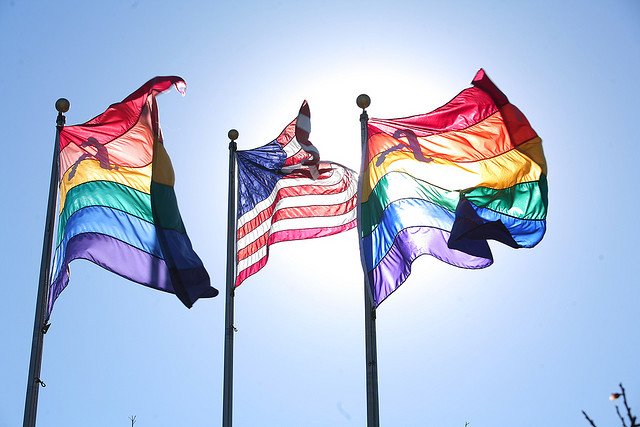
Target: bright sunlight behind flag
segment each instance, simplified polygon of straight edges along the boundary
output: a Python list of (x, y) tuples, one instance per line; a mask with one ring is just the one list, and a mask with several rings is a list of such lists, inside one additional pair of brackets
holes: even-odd
[(54, 302), (69, 281), (69, 263), (75, 259), (85, 259), (132, 281), (157, 289), (173, 293), (189, 308), (199, 297), (213, 297), (219, 292), (210, 286), (209, 276), (200, 259), (193, 250), (178, 210), (174, 189), (174, 172), (162, 139), (155, 96), (174, 85), (183, 95), (186, 85), (180, 77), (155, 77), (120, 103), (111, 105), (105, 112), (84, 124), (66, 127), (60, 132), (60, 210), (48, 309), (50, 315)]
[(236, 286), (240, 285), (244, 280), (264, 267), (268, 259), (270, 245), (277, 242), (329, 236), (356, 227), (357, 187), (357, 173), (337, 163), (322, 161), (318, 151), (309, 140), (310, 126), (310, 116), (308, 104), (304, 101), (297, 118), (290, 123), (275, 140), (259, 148), (237, 152), (238, 170), (237, 274)]
[(492, 265), (493, 258), (486, 239), (494, 239), (515, 248), (535, 246), (542, 238), (546, 229), (547, 195), (546, 166), (541, 141), (525, 117), (492, 82), (481, 68), (474, 79), (472, 87), (463, 91), (447, 104), (427, 114), (392, 120), (372, 119), (368, 121), (368, 138), (363, 157), (361, 215), (360, 224), (362, 257), (374, 303), (378, 305), (404, 282), (410, 274), (412, 262), (420, 255), (428, 254), (455, 266), (474, 269)]

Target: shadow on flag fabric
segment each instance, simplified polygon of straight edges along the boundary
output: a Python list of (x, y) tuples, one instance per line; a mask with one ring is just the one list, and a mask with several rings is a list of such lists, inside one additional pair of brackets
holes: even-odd
[(173, 293), (189, 308), (200, 297), (215, 297), (219, 292), (210, 285), (210, 278), (201, 261), (192, 248), (180, 215), (174, 190), (174, 172), (162, 139), (155, 96), (174, 85), (184, 95), (186, 85), (180, 77), (155, 77), (120, 103), (113, 104), (102, 114), (83, 124), (66, 127), (60, 132), (59, 160), (60, 174), (60, 208), (48, 306), (49, 317), (55, 300), (69, 282), (69, 263), (75, 259), (86, 259), (129, 280), (160, 290)]
[(541, 240), (546, 230), (547, 196), (546, 164), (540, 139), (525, 117), (492, 82), (481, 68), (472, 82), (473, 87), (464, 90), (447, 104), (429, 113), (400, 119), (369, 119), (368, 124), (368, 139), (363, 153), (360, 216), (361, 255), (373, 301), (377, 306), (406, 280), (410, 273), (412, 262), (421, 255), (428, 254), (455, 266), (473, 269), (487, 267), (494, 261), (487, 240), (493, 239), (515, 248), (533, 247)]
[(238, 177), (237, 236), (237, 266), (236, 287), (265, 266), (268, 259), (270, 245), (277, 242), (322, 237), (342, 232), (356, 227), (357, 197), (357, 173), (337, 163), (320, 160), (319, 152), (309, 140), (310, 126), (310, 112), (306, 100), (301, 107), (298, 117), (291, 122), (275, 140), (261, 147), (237, 152)]

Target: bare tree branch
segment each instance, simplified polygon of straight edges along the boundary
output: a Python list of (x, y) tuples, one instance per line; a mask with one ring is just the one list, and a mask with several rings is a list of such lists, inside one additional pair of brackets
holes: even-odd
[[(636, 416), (632, 416), (631, 409), (627, 402), (626, 396), (626, 392), (622, 384), (620, 382), (619, 386), (622, 392), (622, 395), (624, 404), (627, 411), (627, 415), (629, 419), (631, 427), (638, 427), (638, 425), (636, 422)], [(622, 417), (618, 411), (618, 415), (619, 415), (621, 419)], [(619, 409), (616, 407), (617, 411)], [(623, 423), (624, 425), (624, 420)]]
[[(617, 400), (621, 395), (623, 398), (624, 406), (625, 406), (630, 425), (629, 427), (640, 427), (640, 424), (637, 423), (637, 417), (632, 414), (630, 406), (628, 404), (626, 397), (626, 392), (621, 382), (619, 386), (621, 390), (621, 393), (612, 393), (610, 397), (611, 401)], [(625, 419), (620, 411), (619, 407), (620, 406), (616, 405), (616, 412), (621, 422), (623, 427), (627, 427)], [(584, 410), (582, 412), (587, 420), (588, 420), (592, 427), (597, 427), (593, 421), (589, 417)]]
[(593, 427), (597, 427), (595, 423), (591, 420), (585, 411), (583, 410), (582, 412), (585, 417)]
[(616, 411), (622, 423), (623, 427), (627, 427), (625, 421), (623, 417), (620, 413), (620, 411), (618, 405), (616, 405)]

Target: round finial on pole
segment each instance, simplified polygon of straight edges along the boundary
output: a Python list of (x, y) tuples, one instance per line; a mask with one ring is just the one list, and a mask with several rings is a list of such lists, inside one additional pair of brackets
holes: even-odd
[(228, 136), (230, 140), (234, 141), (238, 138), (239, 134), (237, 130), (236, 129), (232, 129), (228, 131)]
[(55, 106), (56, 110), (60, 113), (65, 113), (69, 110), (70, 106), (70, 102), (66, 99), (65, 98), (61, 98), (56, 101)]
[(365, 109), (370, 106), (371, 101), (369, 96), (365, 94), (360, 94), (357, 98), (356, 102), (359, 108)]

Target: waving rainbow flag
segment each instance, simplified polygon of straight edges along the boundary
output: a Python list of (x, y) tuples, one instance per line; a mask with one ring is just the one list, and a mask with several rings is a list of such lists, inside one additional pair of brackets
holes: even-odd
[(361, 254), (373, 300), (377, 306), (409, 277), (412, 262), (420, 255), (429, 254), (452, 265), (464, 268), (482, 268), (491, 265), (493, 260), (487, 239), (494, 239), (515, 248), (535, 246), (542, 238), (546, 229), (547, 195), (546, 164), (540, 139), (525, 117), (491, 81), (481, 68), (473, 79), (473, 86), (463, 91), (445, 105), (427, 114), (392, 120), (374, 119), (368, 120), (368, 139), (364, 150), (361, 180), (361, 213), (359, 219), (361, 238)]
[(163, 144), (155, 96), (174, 85), (183, 95), (186, 85), (180, 77), (155, 77), (120, 103), (111, 105), (104, 113), (81, 125), (65, 127), (60, 133), (59, 161), (60, 173), (60, 208), (48, 306), (48, 317), (55, 301), (69, 281), (69, 263), (75, 259), (83, 258), (132, 281), (157, 289), (173, 293), (189, 308), (199, 297), (213, 297), (219, 292), (210, 286), (210, 279), (200, 259), (193, 250), (178, 210), (174, 189), (174, 171)]

